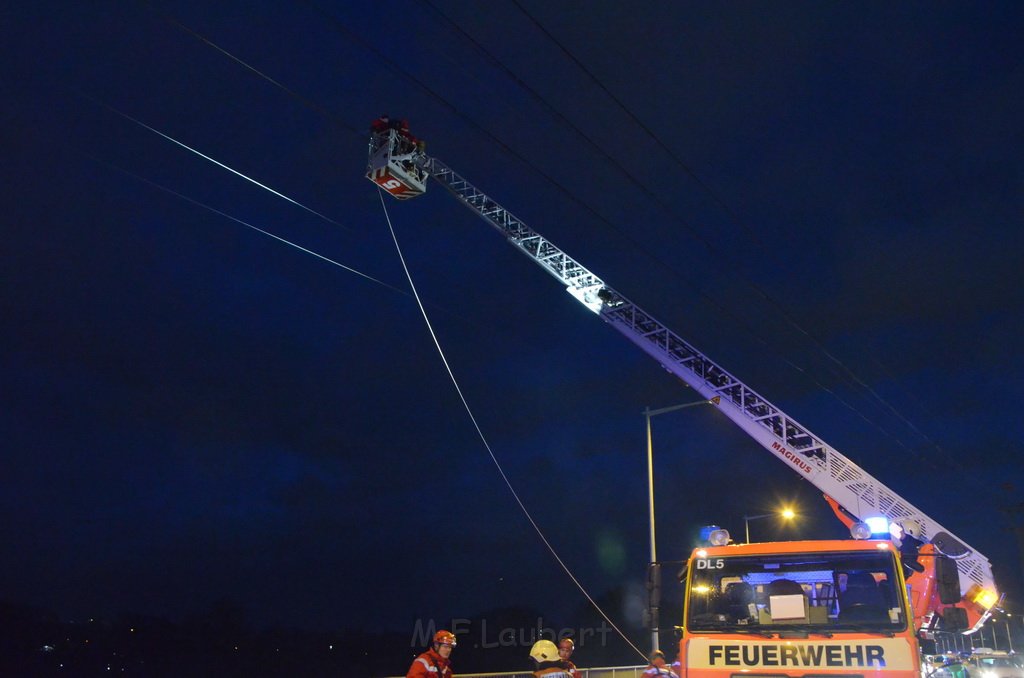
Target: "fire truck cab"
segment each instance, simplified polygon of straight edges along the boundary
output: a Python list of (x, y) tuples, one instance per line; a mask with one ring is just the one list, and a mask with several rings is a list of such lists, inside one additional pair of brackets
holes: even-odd
[(761, 678), (887, 675), (893, 678), (918, 678), (919, 649), (898, 550), (887, 540), (832, 540), (710, 546), (694, 549), (684, 572), (685, 610), (680, 644), (681, 678)]

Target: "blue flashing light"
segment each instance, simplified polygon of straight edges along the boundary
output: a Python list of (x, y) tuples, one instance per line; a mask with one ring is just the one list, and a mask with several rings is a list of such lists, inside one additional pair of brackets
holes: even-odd
[(868, 525), (871, 531), (872, 535), (878, 535), (880, 534), (889, 535), (889, 522), (887, 518), (883, 516), (867, 517), (864, 522)]

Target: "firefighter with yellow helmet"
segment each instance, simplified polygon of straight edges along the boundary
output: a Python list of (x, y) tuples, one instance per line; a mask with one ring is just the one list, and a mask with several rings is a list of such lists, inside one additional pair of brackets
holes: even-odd
[(559, 649), (551, 640), (538, 640), (531, 649), (530, 656), (536, 665), (533, 674), (536, 678), (573, 678), (569, 670), (569, 663), (561, 659), (559, 655)]
[(413, 662), (407, 674), (407, 678), (452, 678), (450, 655), (457, 643), (455, 635), (451, 632), (446, 630), (440, 630), (434, 635), (431, 648), (417, 657)]

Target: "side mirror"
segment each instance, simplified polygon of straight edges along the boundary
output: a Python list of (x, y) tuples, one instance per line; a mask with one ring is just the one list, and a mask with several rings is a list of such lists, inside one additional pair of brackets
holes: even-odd
[(946, 556), (936, 554), (934, 561), (936, 585), (941, 603), (946, 604), (954, 604), (961, 601), (959, 573), (955, 561)]
[(959, 607), (951, 607), (944, 610), (942, 614), (941, 630), (948, 632), (955, 632), (962, 631), (968, 628), (968, 619), (966, 610)]
[(684, 583), (688, 575), (688, 570), (689, 562), (688, 560), (676, 574), (677, 579), (680, 583)]

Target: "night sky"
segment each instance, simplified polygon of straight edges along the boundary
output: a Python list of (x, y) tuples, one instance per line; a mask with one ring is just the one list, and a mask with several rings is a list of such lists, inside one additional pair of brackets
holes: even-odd
[[(1024, 74), (1024, 5), (1017, 3), (679, 3), (565, 2), (224, 3), (12, 3), (0, 16), (4, 28), (0, 389), (0, 599), (24, 601), (72, 619), (136, 611), (177, 620), (226, 599), (244, 608), (253, 624), (408, 632), (418, 619), (450, 620), (513, 606), (535, 609), (562, 626), (587, 603), (518, 509), (460, 401), (409, 289), (375, 186), (363, 178), (369, 121), (384, 112), (407, 119), (428, 150), (647, 311), (991, 560), (998, 583), (1019, 601), (1024, 585), (1007, 507), (1024, 501), (1021, 249)], [(695, 394), (584, 308), (436, 183), (421, 199), (386, 203), (402, 253), (452, 371), (501, 467), (560, 556), (593, 597), (621, 594), (626, 602), (607, 611), (617, 623), (638, 625), (648, 548), (644, 410), (695, 400)], [(717, 523), (742, 536), (743, 517), (795, 500), (802, 514), (795, 526), (751, 522), (754, 539), (843, 536), (821, 495), (711, 408), (694, 408), (654, 418), (658, 551), (664, 560), (685, 558), (701, 525)], [(154, 129), (289, 197), (291, 203), (162, 137)], [(373, 281), (245, 226), (258, 227), (377, 280)]]

